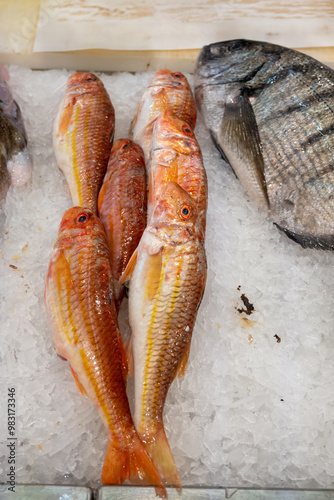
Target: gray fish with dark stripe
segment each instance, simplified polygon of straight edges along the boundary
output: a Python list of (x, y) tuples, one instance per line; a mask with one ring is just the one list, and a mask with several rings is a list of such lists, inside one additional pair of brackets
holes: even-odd
[(305, 247), (313, 247), (334, 250), (334, 71), (316, 60), (297, 51), (269, 43), (246, 40), (232, 40), (204, 46), (198, 57), (194, 77), (196, 102), (214, 141), (222, 156), (230, 165), (248, 193), (261, 205), (267, 208), (276, 225), (290, 237)]

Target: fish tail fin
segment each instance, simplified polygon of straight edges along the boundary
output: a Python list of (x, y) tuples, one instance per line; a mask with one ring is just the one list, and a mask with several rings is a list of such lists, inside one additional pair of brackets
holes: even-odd
[(145, 444), (146, 448), (154, 463), (165, 482), (167, 486), (175, 487), (180, 495), (181, 493), (181, 483), (174, 459), (169, 446), (165, 432), (163, 427), (160, 427), (154, 436), (153, 439)]
[(106, 455), (102, 471), (102, 484), (121, 484), (127, 479), (134, 484), (146, 484), (155, 486), (156, 494), (163, 498), (167, 498), (167, 492), (160, 476), (155, 466), (149, 456), (137, 434), (135, 434), (128, 448), (121, 447), (115, 444), (109, 438)]

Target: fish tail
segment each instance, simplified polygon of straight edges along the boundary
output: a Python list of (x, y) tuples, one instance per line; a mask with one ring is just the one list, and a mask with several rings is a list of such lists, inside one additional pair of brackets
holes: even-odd
[(155, 486), (156, 494), (163, 498), (167, 498), (167, 492), (160, 476), (155, 466), (149, 456), (137, 434), (136, 433), (127, 449), (114, 444), (109, 438), (106, 455), (102, 471), (102, 484), (122, 484), (127, 478), (134, 484), (147, 484)]
[(147, 450), (159, 472), (167, 485), (176, 488), (179, 494), (181, 494), (181, 483), (174, 459), (169, 446), (165, 432), (163, 427), (161, 426), (151, 440), (145, 444)]

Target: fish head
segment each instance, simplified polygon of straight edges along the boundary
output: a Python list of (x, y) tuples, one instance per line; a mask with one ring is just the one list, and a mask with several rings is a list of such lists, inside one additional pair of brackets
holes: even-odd
[(161, 69), (156, 72), (153, 78), (150, 83), (149, 87), (164, 87), (179, 89), (185, 89), (190, 90), (190, 87), (186, 77), (182, 73), (177, 71), (175, 72), (168, 69)]
[(193, 131), (189, 125), (183, 120), (177, 117), (168, 111), (160, 114), (156, 121), (154, 128), (154, 133), (152, 143), (155, 149), (171, 149), (180, 154), (187, 155), (192, 154), (199, 151), (199, 147)]
[(264, 65), (270, 65), (272, 61), (279, 58), (282, 51), (282, 47), (269, 43), (243, 39), (238, 39), (214, 43), (203, 47), (200, 52), (196, 64), (194, 77), (195, 87), (208, 84), (214, 85), (221, 84), (228, 84), (237, 82), (244, 83), (254, 78)]
[(198, 212), (195, 201), (193, 199), (180, 185), (170, 180), (163, 189), (156, 204), (152, 215), (151, 222), (151, 226), (159, 226), (161, 222), (163, 225), (168, 224), (174, 224), (183, 226), (186, 228), (190, 228), (194, 227), (198, 219)]
[(136, 143), (132, 140), (128, 138), (121, 138), (116, 141), (113, 145), (112, 150), (111, 148), (110, 158), (116, 159), (120, 161), (126, 158), (130, 161), (133, 160), (134, 162), (136, 158), (143, 158), (143, 151), (141, 147)]
[(104, 88), (102, 81), (98, 77), (92, 73), (82, 72), (78, 72), (71, 74), (67, 81), (66, 90), (66, 94), (79, 94), (94, 93), (98, 92), (102, 88)]
[(86, 236), (93, 237), (105, 233), (101, 222), (99, 219), (90, 209), (76, 206), (78, 207), (72, 207), (65, 212), (61, 221), (59, 228), (57, 241), (61, 241), (69, 239), (78, 238)]

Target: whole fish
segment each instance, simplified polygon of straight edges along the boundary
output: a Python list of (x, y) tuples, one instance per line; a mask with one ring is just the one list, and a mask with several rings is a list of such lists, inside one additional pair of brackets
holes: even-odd
[(173, 71), (166, 69), (162, 69), (157, 71), (145, 92), (139, 105), (136, 115), (131, 124), (130, 131), (130, 135), (142, 148), (144, 152), (146, 163), (149, 159), (150, 145), (154, 123), (160, 113), (169, 110), (178, 117), (182, 119), (194, 130), (197, 115), (196, 106), (190, 86), (186, 78), (182, 73)]
[(233, 40), (204, 46), (198, 57), (194, 78), (196, 101), (214, 141), (224, 157), (229, 163), (249, 194), (265, 207), (269, 208), (270, 214), (277, 226), (291, 238), (305, 247), (334, 249), (334, 71), (312, 58), (297, 51), (269, 43), (246, 40)]
[(141, 147), (129, 139), (118, 139), (112, 148), (104, 181), (98, 197), (98, 213), (106, 232), (110, 255), (116, 305), (117, 309), (119, 309), (123, 294), (123, 289), (119, 285), (119, 280), (124, 271), (131, 256), (138, 245), (146, 224), (146, 185), (144, 156)]
[(0, 65), (0, 129), (1, 133), (0, 140), (0, 198), (4, 197), (10, 184), (17, 186), (23, 185), (30, 179), (32, 170), (32, 162), (27, 147), (27, 137), (20, 108), (16, 101), (13, 98), (12, 92), (7, 82), (9, 79), (9, 74), (5, 67)]
[(127, 368), (125, 353), (117, 322), (117, 315), (113, 300), (109, 254), (105, 235), (102, 223), (92, 211), (77, 206), (66, 211), (61, 222), (57, 239), (51, 257), (45, 285), (45, 304), (53, 331), (55, 346), (58, 354), (69, 362), (74, 378), (81, 393), (88, 396), (96, 407), (108, 433), (108, 446), (102, 473), (102, 481), (106, 484), (121, 484), (127, 478), (136, 483), (143, 481), (155, 485), (158, 493), (165, 497), (166, 493), (161, 479), (140, 440), (135, 430), (131, 416), (125, 386), (125, 381)]
[(187, 123), (169, 112), (165, 112), (160, 114), (156, 121), (154, 128), (151, 145), (151, 154), (149, 164), (148, 197), (148, 219), (152, 212), (164, 186), (171, 181), (178, 183), (184, 190), (188, 192), (196, 203), (203, 230), (205, 230), (206, 221), (207, 199), (208, 193), (206, 172), (203, 163), (200, 147), (192, 130)]
[(129, 317), (132, 334), (131, 340), (134, 371), (134, 423), (140, 436), (167, 485), (181, 487), (179, 476), (166, 437), (163, 424), (163, 410), (168, 390), (176, 375), (182, 376), (185, 372), (196, 315), (204, 290), (206, 279), (206, 262), (203, 235), (196, 204), (189, 194), (174, 182), (169, 182), (162, 191), (151, 218), (145, 230), (135, 254), (129, 263), (121, 281), (128, 278), (131, 272), (129, 296)]
[(68, 80), (65, 94), (58, 111), (53, 128), (53, 142), (55, 154), (59, 168), (64, 172), (74, 205), (90, 208), (96, 213), (98, 193), (102, 184), (106, 169), (114, 135), (115, 119), (114, 109), (107, 92), (101, 80), (92, 73), (77, 72), (71, 75)]

